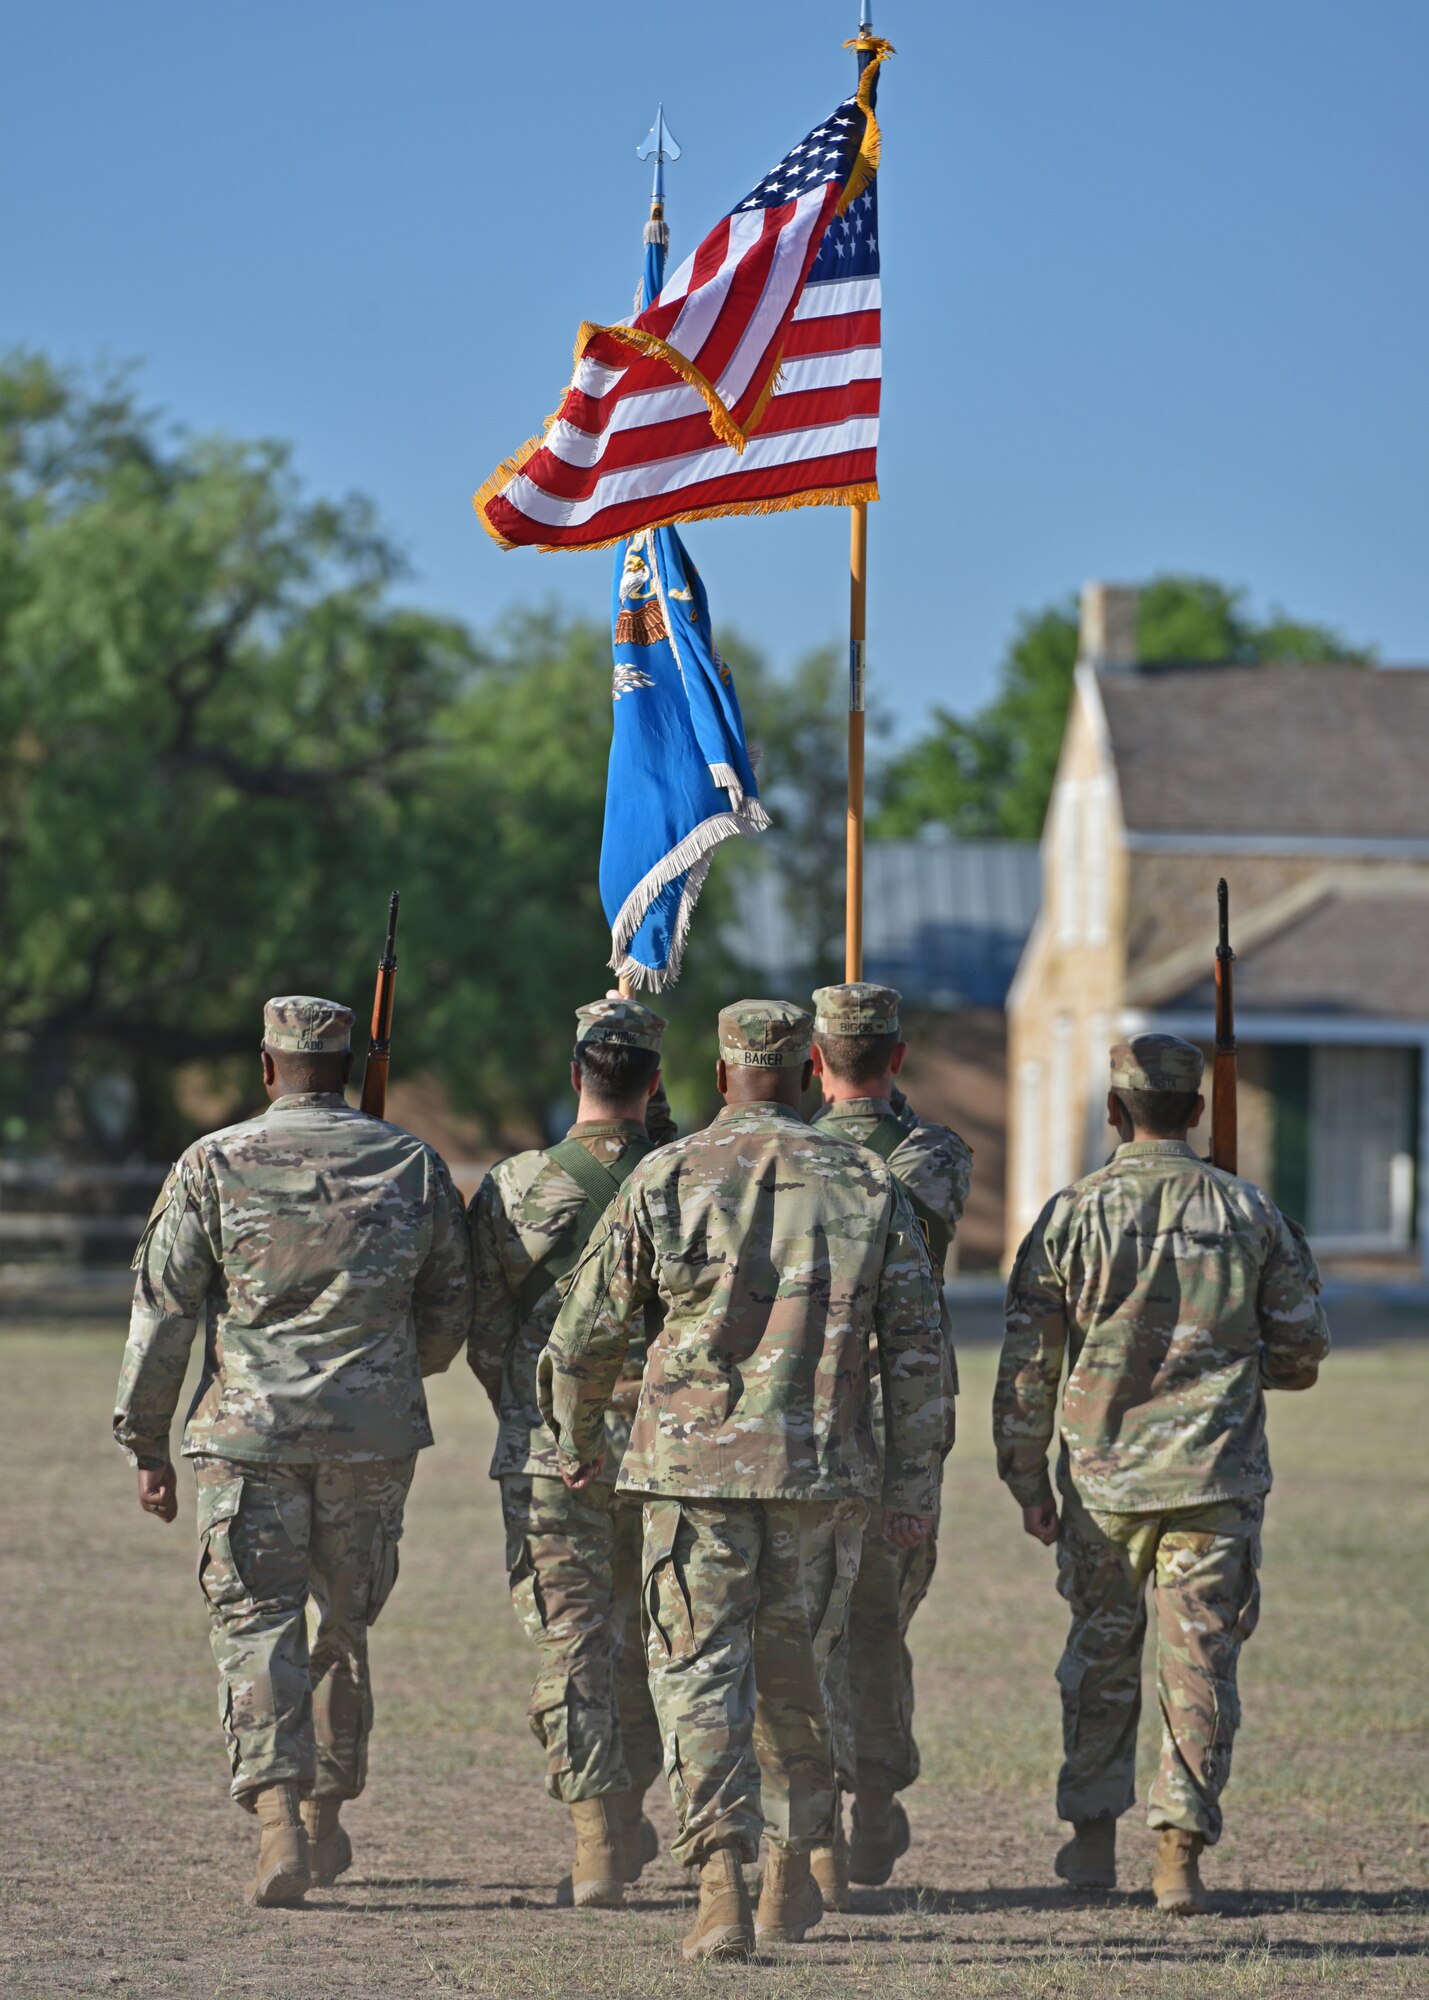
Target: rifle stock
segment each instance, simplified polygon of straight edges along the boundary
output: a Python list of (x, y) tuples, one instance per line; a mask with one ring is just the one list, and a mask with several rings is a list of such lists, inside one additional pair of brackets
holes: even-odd
[(1216, 1013), (1212, 1092), (1211, 1163), (1233, 1174), (1238, 1171), (1237, 1081), (1237, 1050), (1234, 1021), (1233, 967), (1234, 957), (1229, 938), (1229, 901), (1227, 881), (1223, 877), (1218, 884), (1219, 933), (1215, 959), (1215, 999)]
[(380, 1119), (385, 1116), (395, 990), (396, 958), (395, 949), (400, 893), (394, 891), (390, 899), (386, 942), (377, 970), (370, 1039), (364, 1067), (360, 1107), (363, 1113)]

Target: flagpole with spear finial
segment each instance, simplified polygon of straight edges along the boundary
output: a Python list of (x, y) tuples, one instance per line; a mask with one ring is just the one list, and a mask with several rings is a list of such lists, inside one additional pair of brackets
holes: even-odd
[(654, 158), (654, 171), (650, 215), (645, 227), (643, 240), (648, 245), (658, 245), (661, 250), (668, 250), (669, 232), (664, 217), (664, 164), (666, 160), (675, 161), (681, 159), (681, 149), (665, 124), (662, 101), (657, 108), (657, 118), (646, 139), (636, 150), (639, 159)]
[[(867, 591), (867, 503), (861, 499), (850, 504), (849, 710), (848, 723), (848, 782), (846, 830), (845, 980), (855, 982), (863, 977), (863, 948), (865, 826), (866, 595)], [(872, 37), (871, 0), (861, 0), (859, 41)], [(860, 76), (870, 59), (869, 50), (860, 49), (857, 57)]]
[[(645, 140), (637, 148), (637, 157), (643, 160), (653, 156), (654, 163), (650, 213), (644, 229), (643, 240), (647, 250), (647, 268), (653, 251), (663, 274), (664, 253), (668, 250), (669, 232), (664, 213), (664, 163), (681, 159), (681, 149), (665, 122), (662, 101), (657, 107), (657, 118)], [(618, 992), (628, 996), (636, 990), (634, 978), (623, 975), (618, 982)], [(644, 296), (644, 276), (636, 301), (637, 314), (652, 302)]]

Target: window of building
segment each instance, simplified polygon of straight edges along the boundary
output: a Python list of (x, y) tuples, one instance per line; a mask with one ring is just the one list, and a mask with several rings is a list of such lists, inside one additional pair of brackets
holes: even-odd
[(1057, 790), (1054, 823), (1054, 860), (1058, 943), (1075, 946), (1082, 939), (1082, 787), (1065, 783)]
[(1105, 1164), (1116, 1142), (1106, 1117), (1106, 1097), (1109, 1074), (1108, 1058), (1110, 1044), (1108, 1016), (1102, 1012), (1091, 1017), (1087, 1032), (1083, 1126), (1082, 1172), (1090, 1172)]
[(1050, 1133), (1049, 1158), (1049, 1191), (1066, 1186), (1075, 1176), (1073, 1136), (1073, 1077), (1072, 1070), (1073, 1022), (1070, 1016), (1063, 1014), (1054, 1018), (1052, 1031), (1049, 1118)]
[(1043, 1158), (1042, 1068), (1035, 1060), (1019, 1064), (1017, 1075), (1017, 1154), (1016, 1199), (1019, 1234), (1025, 1233), (1037, 1216), (1047, 1192)]
[(1099, 778), (1088, 787), (1084, 813), (1084, 828), (1086, 853), (1085, 876), (1086, 940), (1091, 945), (1105, 944), (1108, 936), (1109, 888), (1109, 786), (1105, 779)]
[(1322, 1045), (1309, 1051), (1308, 1227), (1313, 1241), (1369, 1250), (1403, 1248), (1412, 1239), (1414, 1190), (1415, 1052), (1407, 1048)]

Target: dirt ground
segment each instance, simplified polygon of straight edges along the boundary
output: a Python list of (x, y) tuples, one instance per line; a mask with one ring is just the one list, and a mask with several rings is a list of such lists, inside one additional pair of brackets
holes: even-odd
[(1272, 1433), (1278, 1476), (1266, 1537), (1264, 1621), (1242, 1664), (1245, 1714), (1223, 1843), (1206, 1864), (1215, 1913), (1181, 1923), (1157, 1916), (1145, 1887), (1152, 1840), (1134, 1812), (1122, 1825), (1122, 1891), (1099, 1901), (1072, 1899), (1054, 1886), (1048, 1863), (1059, 1835), (1050, 1797), (1059, 1737), (1053, 1670), (1064, 1622), (1047, 1554), (1026, 1540), (992, 1473), (986, 1414), (993, 1354), (970, 1351), (938, 1576), (915, 1630), (924, 1777), (910, 1797), (915, 1842), (888, 1889), (859, 1892), (855, 1910), (755, 1966), (689, 1970), (677, 1956), (692, 1901), (683, 1873), (665, 1860), (649, 1871), (623, 1914), (557, 1909), (567, 1829), (540, 1787), (540, 1758), (523, 1719), (532, 1660), (505, 1599), (496, 1494), (485, 1478), (491, 1424), (464, 1370), (433, 1385), (439, 1448), (424, 1456), (408, 1517), (400, 1584), (373, 1640), (378, 1716), (368, 1793), (350, 1811), (354, 1870), (297, 1912), (252, 1912), (242, 1902), (253, 1824), (229, 1804), (203, 1610), (195, 1585), (191, 1480), (182, 1474), (180, 1522), (168, 1529), (138, 1513), (129, 1470), (106, 1436), (123, 1331), (48, 1327), (0, 1334), (10, 1419), (0, 1520), (0, 1751), (4, 1757), (0, 1990), (12, 2000), (92, 1994), (252, 1996), (254, 2000), (471, 1995), (629, 2000), (740, 1992), (775, 2000), (844, 1996), (1156, 1996), (1429, 1994), (1424, 1855), (1425, 1524), (1422, 1435), (1429, 1404), (1429, 1342), (1343, 1351), (1315, 1395), (1276, 1400)]

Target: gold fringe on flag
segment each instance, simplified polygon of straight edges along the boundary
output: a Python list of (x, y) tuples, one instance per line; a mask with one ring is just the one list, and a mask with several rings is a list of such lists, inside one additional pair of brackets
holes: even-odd
[(739, 425), (714, 387), (695, 365), (669, 343), (657, 335), (633, 326), (600, 324), (587, 321), (582, 324), (576, 339), (575, 360), (578, 365), (595, 338), (602, 334), (647, 356), (662, 361), (706, 402), (715, 436), (738, 453), (744, 452), (748, 439), (748, 431)]
[(875, 502), (880, 498), (877, 483), (873, 481), (806, 489), (796, 493), (764, 499), (709, 505), (676, 511), (639, 522), (639, 526), (591, 542), (543, 544), (514, 543), (500, 534), (482, 510), (483, 493), (476, 495), (478, 516), (487, 533), (504, 549), (533, 545), (541, 553), (579, 552), (612, 548), (634, 533), (703, 520), (740, 515), (763, 515), (822, 505), (850, 505)]
[(513, 453), (501, 461), (473, 496), (473, 506), (483, 527), (502, 548), (510, 549), (520, 545), (508, 541), (493, 527), (485, 512), (487, 505), (523, 470), (526, 463), (541, 447), (559, 415), (558, 410), (547, 417), (539, 434), (529, 439)]
[(861, 53), (867, 51), (871, 57), (860, 76), (856, 99), (865, 116), (865, 129), (859, 152), (836, 209), (836, 215), (842, 215), (864, 190), (876, 172), (881, 158), (881, 131), (872, 105), (872, 93), (878, 69), (886, 58), (896, 53), (892, 44), (883, 38), (871, 35), (861, 35), (844, 42), (843, 46)]
[(753, 435), (762, 420), (769, 402), (779, 391), (784, 384), (782, 349), (775, 359), (773, 368), (750, 414), (745, 427), (747, 435)]

